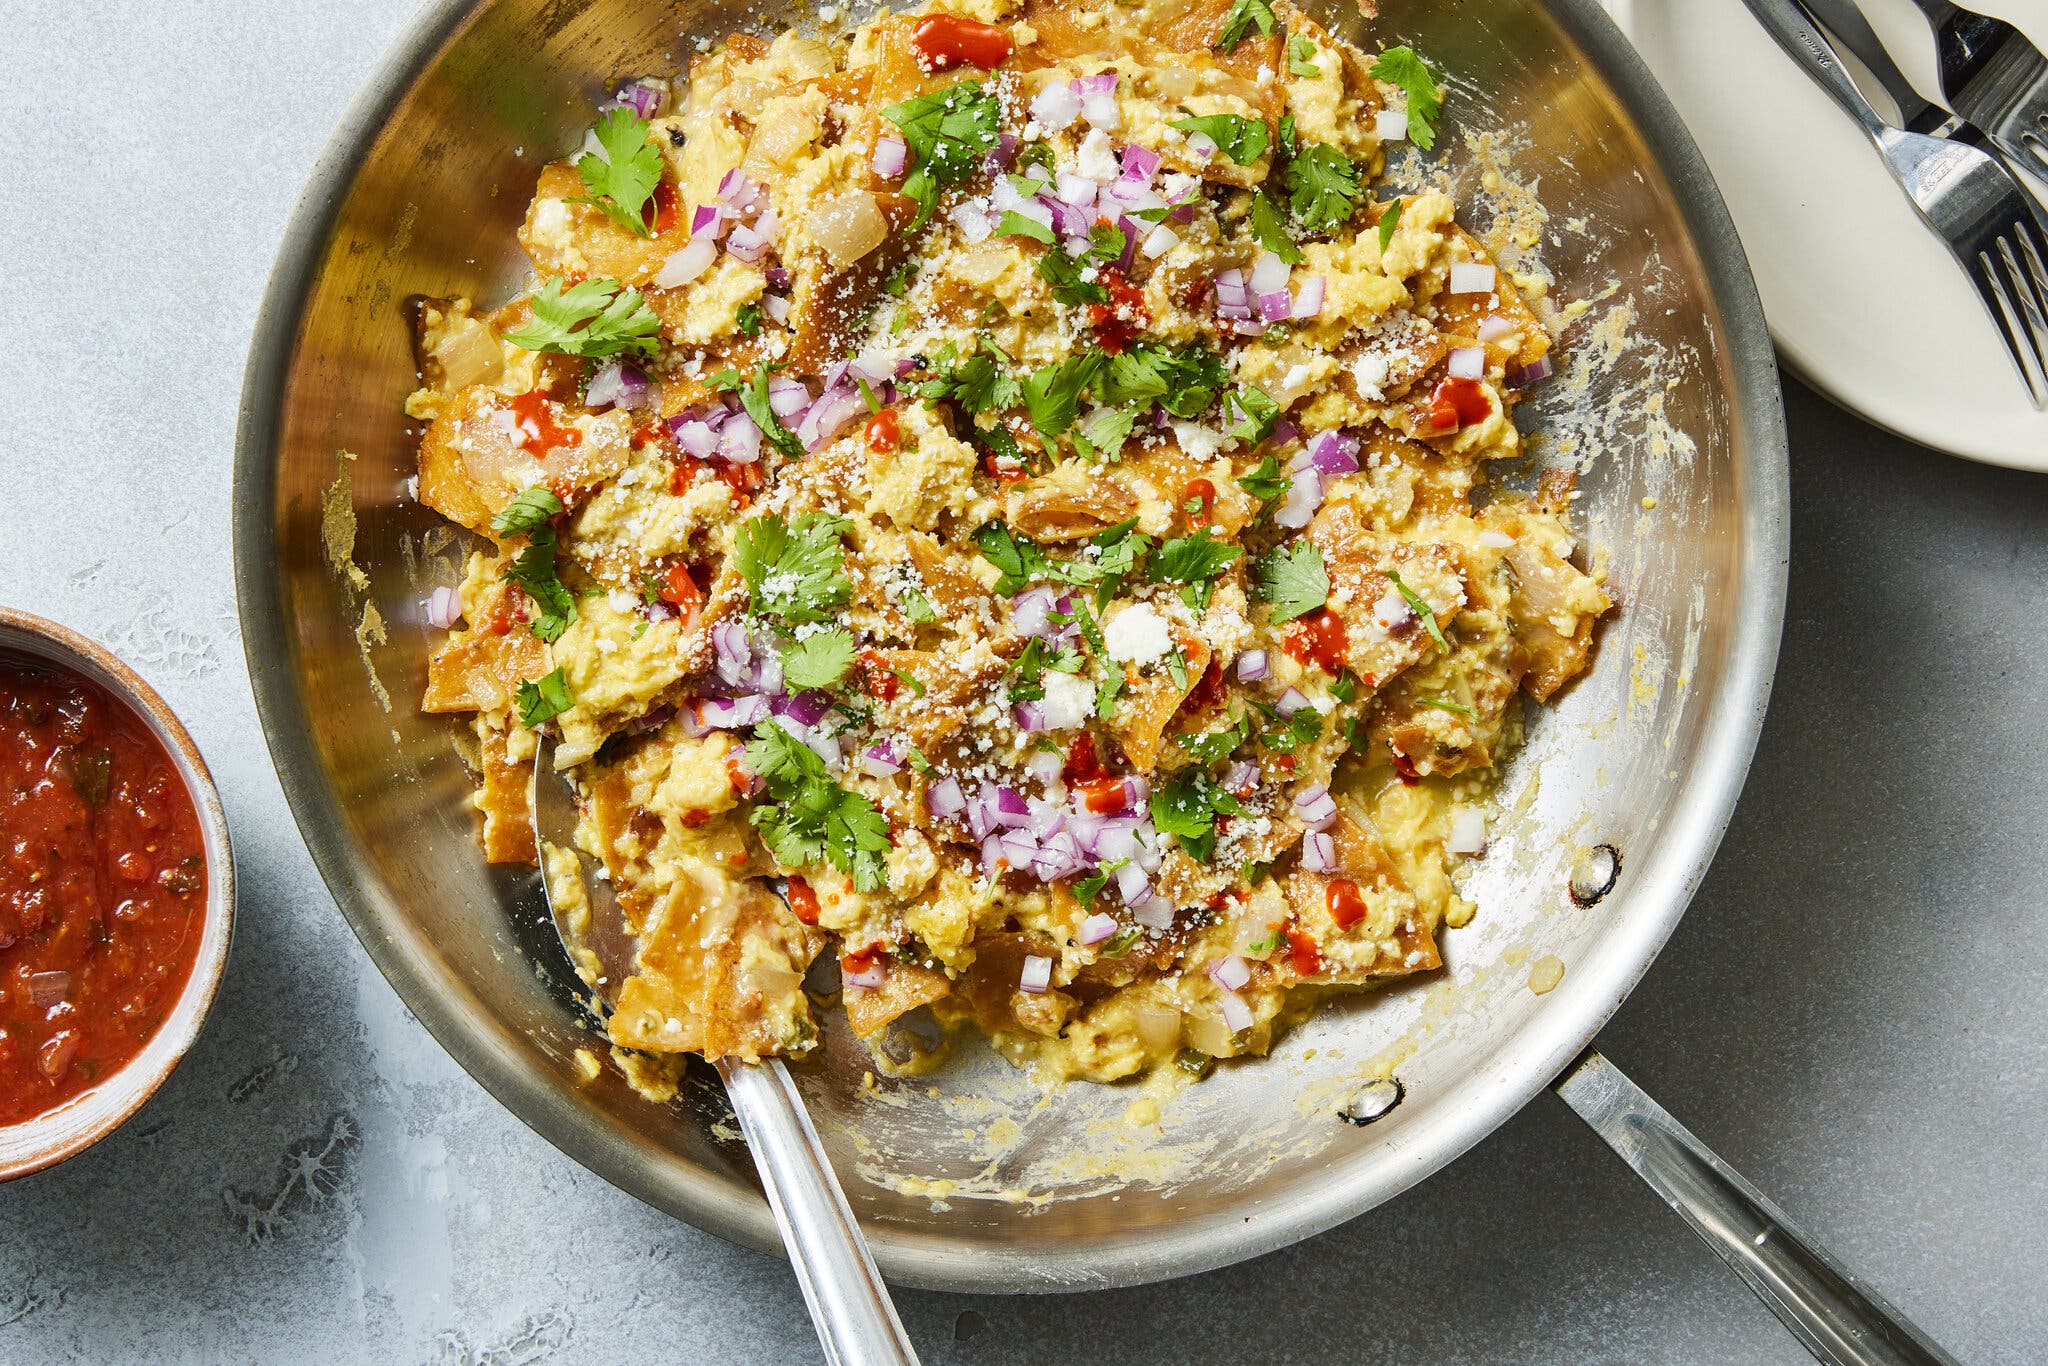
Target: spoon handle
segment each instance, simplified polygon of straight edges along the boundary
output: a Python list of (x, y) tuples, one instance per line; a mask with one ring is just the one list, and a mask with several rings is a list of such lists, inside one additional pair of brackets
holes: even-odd
[(740, 1122), (829, 1366), (916, 1366), (918, 1360), (793, 1079), (779, 1059), (769, 1059), (755, 1065), (721, 1059), (715, 1064)]
[(1556, 1092), (1744, 1281), (1817, 1360), (1837, 1366), (1955, 1366), (1954, 1360), (1873, 1290), (1861, 1284), (1780, 1209), (1595, 1050), (1589, 1050), (1552, 1086)]

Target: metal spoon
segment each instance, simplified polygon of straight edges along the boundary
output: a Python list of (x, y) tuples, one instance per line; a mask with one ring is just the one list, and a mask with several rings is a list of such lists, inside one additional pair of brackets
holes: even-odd
[[(781, 1060), (770, 1058), (754, 1064), (731, 1059), (714, 1060), (754, 1160), (829, 1366), (915, 1366), (918, 1360), (794, 1082)], [(542, 879), (558, 934), (573, 960), (575, 947), (585, 947), (597, 958), (600, 970), (594, 989), (607, 1008), (613, 1007), (620, 987), (636, 970), (638, 946), (609, 880), (595, 876), (592, 861), (573, 841), (579, 815), (568, 775), (556, 775), (551, 762), (552, 742), (542, 737), (535, 760), (533, 800), (536, 839), (544, 860), (549, 845), (576, 856), (591, 914), (587, 933), (573, 933), (545, 875)]]

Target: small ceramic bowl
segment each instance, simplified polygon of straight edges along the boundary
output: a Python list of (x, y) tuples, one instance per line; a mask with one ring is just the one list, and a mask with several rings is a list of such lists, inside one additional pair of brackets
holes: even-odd
[(173, 760), (194, 805), (203, 840), (208, 887), (200, 945), (188, 979), (160, 1029), (136, 1057), (89, 1090), (24, 1123), (0, 1127), (0, 1182), (44, 1169), (77, 1154), (117, 1129), (152, 1096), (194, 1043), (212, 1004), (228, 958), (234, 907), (233, 873), (228, 830), (217, 791), (197, 746), (162, 698), (110, 651), (71, 630), (35, 616), (0, 605), (0, 654), (43, 661), (78, 672), (123, 701), (146, 723)]

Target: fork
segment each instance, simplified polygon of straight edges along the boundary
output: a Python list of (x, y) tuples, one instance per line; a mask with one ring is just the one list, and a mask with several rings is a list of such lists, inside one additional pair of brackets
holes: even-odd
[(1949, 106), (1982, 129), (1995, 146), (2017, 162), (2048, 175), (2048, 59), (2013, 25), (1941, 0), (1913, 0), (1934, 30), (1937, 43), (1939, 80)]
[(1956, 141), (1907, 131), (1883, 121), (1850, 79), (1830, 43), (1795, 0), (1744, 0), (1751, 12), (1786, 52), (1864, 129), (1925, 223), (1943, 240), (1968, 276), (2000, 330), (2037, 410), (2048, 411), (2048, 272), (2040, 240), (2045, 231), (2015, 176), (1983, 151)]

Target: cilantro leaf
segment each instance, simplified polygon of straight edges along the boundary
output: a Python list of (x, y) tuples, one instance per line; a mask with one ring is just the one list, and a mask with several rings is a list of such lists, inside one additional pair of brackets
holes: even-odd
[(501, 538), (527, 534), (546, 524), (565, 510), (561, 499), (545, 485), (534, 485), (520, 492), (492, 518), (492, 533)]
[(1447, 653), (1451, 649), (1442, 631), (1435, 612), (1428, 602), (1406, 585), (1395, 570), (1389, 569), (1384, 573), (1413, 612), (1420, 618), (1428, 635), (1438, 648)]
[(1150, 807), (1155, 827), (1160, 833), (1175, 836), (1183, 850), (1200, 863), (1207, 863), (1213, 853), (1216, 837), (1215, 825), (1219, 815), (1243, 815), (1244, 809), (1234, 796), (1218, 784), (1202, 769), (1190, 768), (1177, 773), (1172, 780), (1155, 787), (1150, 797)]
[(1106, 404), (1132, 404), (1165, 397), (1168, 392), (1168, 381), (1153, 359), (1156, 348), (1137, 342), (1110, 358), (1099, 378), (1098, 395)]
[(1072, 884), (1071, 893), (1084, 909), (1092, 909), (1093, 900), (1107, 885), (1111, 876), (1107, 871), (1098, 871), (1078, 879)]
[(1243, 554), (1240, 548), (1219, 539), (1212, 529), (1206, 528), (1192, 536), (1165, 541), (1151, 561), (1148, 574), (1152, 582), (1177, 582), (1185, 585), (1181, 596), (1190, 609), (1199, 612), (1206, 610), (1214, 578)]
[(547, 643), (557, 640), (578, 615), (574, 595), (560, 582), (556, 568), (555, 537), (551, 530), (536, 528), (529, 533), (529, 544), (501, 572), (501, 580), (513, 583), (526, 592), (539, 610), (529, 627), (533, 635)]
[(505, 335), (507, 340), (527, 350), (599, 358), (622, 354), (654, 355), (657, 351), (660, 321), (636, 289), (623, 288), (615, 279), (592, 279), (566, 287), (562, 277), (551, 277), (531, 300), (531, 319), (522, 327)]
[(989, 351), (978, 351), (964, 360), (956, 360), (957, 350), (952, 342), (946, 342), (933, 362), (934, 377), (921, 385), (918, 392), (929, 402), (950, 398), (968, 413), (1004, 410), (1018, 405), (1022, 398), (1021, 388), (1015, 379), (1004, 374)]
[(1285, 166), (1282, 177), (1293, 215), (1308, 231), (1326, 231), (1346, 223), (1355, 212), (1360, 186), (1359, 168), (1335, 148), (1319, 143), (1305, 145)]
[(1287, 46), (1288, 69), (1292, 75), (1312, 78), (1321, 76), (1321, 69), (1314, 63), (1319, 51), (1314, 41), (1305, 35), (1297, 34), (1289, 39)]
[(905, 587), (901, 593), (902, 603), (907, 616), (913, 624), (929, 624), (938, 620), (938, 614), (926, 595), (915, 587)]
[(1110, 717), (1118, 697), (1126, 686), (1126, 677), (1121, 666), (1110, 664), (1106, 669), (1104, 677), (1098, 686), (1095, 701), (1095, 716), (1105, 719)]
[(559, 666), (538, 680), (521, 680), (515, 691), (515, 700), (522, 725), (533, 730), (572, 708), (576, 701), (567, 683), (563, 669)]
[(748, 303), (739, 309), (735, 317), (735, 328), (742, 335), (750, 338), (759, 337), (763, 321), (762, 309), (758, 303)]
[(1229, 434), (1254, 447), (1268, 438), (1276, 427), (1281, 410), (1279, 404), (1255, 386), (1244, 386), (1234, 392), (1225, 410), (1225, 420), (1231, 422)]
[(1005, 210), (995, 229), (995, 235), (1014, 235), (1028, 237), (1048, 245), (1054, 244), (1055, 236), (1051, 228), (1013, 210)]
[(1379, 246), (1383, 255), (1389, 249), (1403, 212), (1404, 200), (1394, 199), (1381, 217), (1378, 224)]
[(910, 229), (921, 229), (933, 216), (941, 187), (963, 181), (979, 171), (983, 157), (996, 146), (1001, 129), (1002, 105), (994, 91), (985, 89), (979, 81), (970, 79), (885, 108), (881, 114), (900, 129), (915, 158), (915, 166), (901, 188), (903, 193), (920, 204), (920, 212)]
[(1284, 496), (1292, 486), (1292, 478), (1283, 472), (1275, 455), (1268, 452), (1254, 469), (1238, 477), (1236, 483), (1251, 497), (1264, 501)]
[(1275, 30), (1276, 16), (1270, 0), (1234, 0), (1212, 44), (1226, 53), (1232, 52), (1255, 28), (1260, 35), (1269, 35)]
[(1089, 247), (1086, 259), (1103, 266), (1117, 265), (1129, 245), (1129, 237), (1121, 227), (1105, 222), (1097, 222), (1088, 233)]
[(1259, 737), (1260, 743), (1270, 750), (1280, 753), (1292, 753), (1314, 742), (1321, 734), (1323, 727), (1323, 717), (1313, 706), (1303, 706), (1290, 717), (1284, 719), (1278, 728), (1264, 732)]
[(1208, 137), (1237, 164), (1251, 164), (1266, 152), (1269, 142), (1269, 130), (1263, 119), (1247, 119), (1231, 113), (1186, 117), (1172, 121), (1170, 126), (1185, 133), (1198, 132)]
[(663, 166), (662, 152), (649, 139), (649, 125), (634, 110), (622, 106), (607, 113), (592, 131), (606, 155), (587, 152), (576, 160), (576, 167), (591, 195), (576, 202), (590, 203), (637, 236), (645, 238), (654, 235), (646, 220), (646, 207), (660, 182)]
[[(1067, 358), (1057, 364), (1036, 369), (1022, 385), (1022, 397), (1035, 427), (1050, 442), (1073, 426), (1083, 390), (1091, 383), (1102, 368), (1105, 358), (1101, 351), (1091, 350)], [(1053, 252), (1041, 260), (1064, 254)]]
[(1271, 196), (1262, 189), (1254, 198), (1250, 212), (1250, 227), (1254, 238), (1261, 246), (1277, 255), (1289, 264), (1298, 264), (1305, 258), (1286, 230), (1284, 213)]
[(827, 629), (804, 637), (781, 652), (780, 659), (785, 685), (793, 690), (830, 689), (839, 684), (853, 663), (855, 648), (852, 636), (844, 629)]
[(789, 524), (773, 513), (755, 517), (739, 528), (733, 560), (750, 589), (752, 611), (794, 623), (831, 620), (851, 596), (851, 583), (844, 571), (844, 552), (839, 540), (849, 525), (844, 518), (808, 511)]
[(1384, 50), (1371, 68), (1372, 75), (1401, 88), (1407, 96), (1408, 137), (1423, 151), (1431, 150), (1435, 140), (1435, 123), (1441, 112), (1443, 103), (1442, 93), (1428, 62), (1411, 48), (1400, 46)]
[(1039, 255), (1035, 271), (1048, 285), (1056, 301), (1074, 307), (1090, 304), (1107, 304), (1109, 299), (1108, 289), (1098, 281), (1083, 275), (1084, 265), (1068, 255), (1062, 247), (1054, 246)]
[(1001, 521), (991, 521), (974, 532), (974, 539), (984, 558), (997, 568), (1000, 576), (994, 591), (1001, 596), (1012, 596), (1036, 579), (1050, 577), (1050, 564), (1041, 548), (1029, 538), (1016, 535)]
[(759, 429), (769, 445), (790, 459), (801, 459), (805, 452), (801, 441), (784, 426), (779, 415), (773, 409), (769, 393), (769, 367), (764, 363), (756, 368), (753, 375), (739, 391), (743, 408)]
[(1135, 422), (1136, 412), (1134, 408), (1102, 407), (1073, 429), (1071, 437), (1077, 449), (1087, 458), (1113, 462), (1119, 458)]
[(1289, 621), (1322, 607), (1327, 601), (1330, 585), (1322, 552), (1312, 544), (1297, 542), (1289, 547), (1275, 548), (1255, 564), (1256, 595), (1272, 604), (1272, 618), (1275, 623)]
[(1212, 763), (1229, 757), (1246, 737), (1249, 727), (1246, 718), (1240, 718), (1220, 730), (1203, 733), (1177, 735), (1174, 741), (1203, 763)]
[[(1137, 530), (1134, 517), (1098, 533), (1090, 539), (1097, 551), (1095, 562), (1083, 573), (1072, 576), (1081, 581), (1093, 581), (1097, 586), (1097, 610), (1105, 608), (1151, 547), (1150, 538)], [(1098, 654), (1107, 654), (1104, 648)]]
[(1472, 708), (1448, 699), (1437, 697), (1425, 697), (1416, 699), (1418, 705), (1461, 715), (1469, 719), (1474, 718), (1475, 714)]
[(779, 724), (760, 726), (745, 748), (747, 765), (766, 782), (766, 799), (749, 816), (771, 854), (788, 867), (825, 861), (851, 877), (857, 890), (873, 891), (887, 883), (886, 852), (890, 848), (888, 823), (870, 799), (834, 785), (821, 758)]
[(1178, 349), (1139, 339), (1107, 363), (1099, 387), (1099, 395), (1105, 403), (1120, 404), (1157, 400), (1171, 415), (1192, 421), (1206, 411), (1229, 381), (1229, 370), (1223, 358), (1197, 342)]

